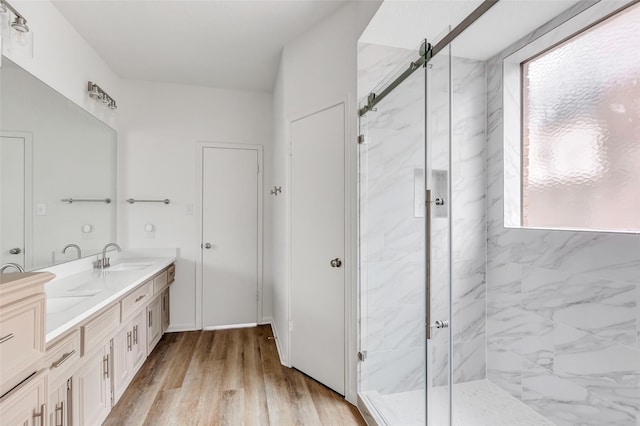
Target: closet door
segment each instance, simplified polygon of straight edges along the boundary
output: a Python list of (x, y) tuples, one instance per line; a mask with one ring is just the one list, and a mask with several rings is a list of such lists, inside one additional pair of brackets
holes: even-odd
[(203, 147), (202, 158), (202, 301), (203, 329), (212, 329), (226, 326), (256, 324), (258, 313), (258, 281), (259, 277), (258, 264), (259, 179), (258, 153), (257, 149)]

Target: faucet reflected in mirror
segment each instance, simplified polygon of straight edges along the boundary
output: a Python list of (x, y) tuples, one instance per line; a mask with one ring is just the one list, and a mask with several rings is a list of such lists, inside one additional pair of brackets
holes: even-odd
[(110, 267), (110, 258), (106, 257), (106, 252), (109, 247), (115, 247), (119, 253), (121, 250), (120, 246), (116, 243), (111, 242), (111, 243), (106, 244), (102, 252), (102, 259), (97, 259), (95, 263), (94, 262), (94, 267), (97, 269), (104, 269)]
[(79, 260), (82, 256), (81, 253), (81, 249), (78, 245), (74, 244), (68, 244), (63, 248), (62, 253), (65, 254), (67, 249), (70, 248), (75, 248), (77, 251), (77, 257)]
[(0, 274), (4, 273), (5, 270), (9, 268), (11, 268), (16, 269), (19, 273), (23, 273), (25, 272), (22, 266), (16, 263), (7, 263), (0, 266)]

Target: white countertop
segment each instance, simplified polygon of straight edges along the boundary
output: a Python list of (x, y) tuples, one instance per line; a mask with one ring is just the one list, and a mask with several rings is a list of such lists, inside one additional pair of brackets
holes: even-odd
[(93, 269), (87, 269), (53, 280), (45, 285), (45, 291), (47, 295), (46, 337), (47, 343), (64, 333), (95, 313), (117, 300), (122, 296), (168, 266), (175, 261), (176, 257), (145, 257), (141, 258), (122, 258), (112, 263), (111, 267), (103, 270)]

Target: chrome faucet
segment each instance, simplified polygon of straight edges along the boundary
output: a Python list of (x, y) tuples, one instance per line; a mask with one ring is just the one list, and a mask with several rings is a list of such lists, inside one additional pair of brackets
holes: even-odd
[(23, 273), (25, 272), (24, 268), (20, 265), (16, 263), (7, 263), (0, 266), (0, 273), (4, 273), (5, 270), (9, 268), (13, 268), (17, 270), (18, 272)]
[(95, 268), (100, 269), (108, 268), (110, 265), (110, 261), (108, 257), (106, 257), (106, 252), (109, 247), (115, 247), (119, 253), (121, 249), (119, 245), (115, 243), (107, 243), (103, 249), (102, 254), (102, 259), (97, 259), (94, 265)]
[(65, 254), (66, 250), (69, 248), (75, 248), (77, 251), (77, 257), (79, 260), (82, 256), (81, 255), (81, 250), (79, 246), (75, 244), (68, 244), (63, 248), (62, 253)]

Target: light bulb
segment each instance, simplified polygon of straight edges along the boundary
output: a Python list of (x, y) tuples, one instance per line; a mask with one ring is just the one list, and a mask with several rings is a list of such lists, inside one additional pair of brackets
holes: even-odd
[(16, 43), (19, 46), (24, 46), (28, 45), (29, 41), (29, 39), (27, 33), (19, 31), (12, 31), (12, 42)]

